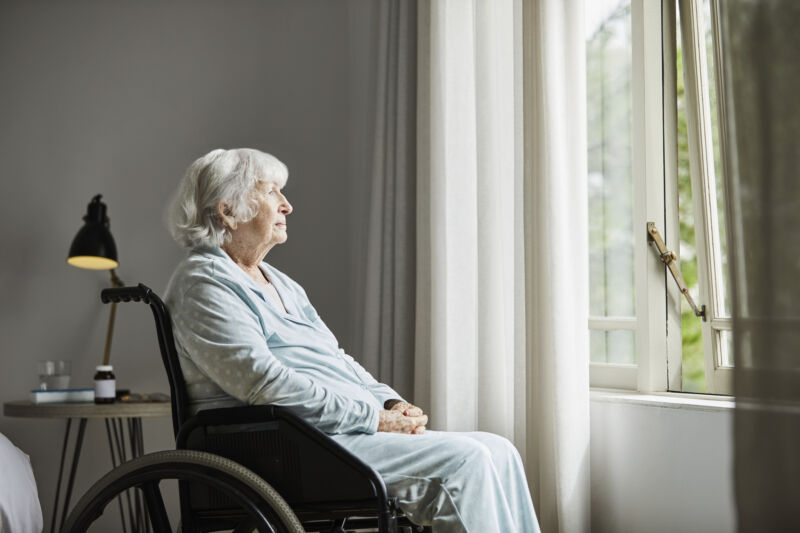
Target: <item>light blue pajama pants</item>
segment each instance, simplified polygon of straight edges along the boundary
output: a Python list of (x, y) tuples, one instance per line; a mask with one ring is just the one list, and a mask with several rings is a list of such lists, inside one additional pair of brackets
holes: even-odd
[(540, 529), (533, 508), (521, 460), (517, 451), (507, 439), (490, 433), (478, 432), (463, 433), (428, 431), (423, 435), (409, 435), (393, 433), (334, 435), (334, 439), (380, 473), (386, 484), (389, 495), (398, 498), (399, 506), (413, 522), (422, 525), (431, 525), (435, 533), (539, 533)]

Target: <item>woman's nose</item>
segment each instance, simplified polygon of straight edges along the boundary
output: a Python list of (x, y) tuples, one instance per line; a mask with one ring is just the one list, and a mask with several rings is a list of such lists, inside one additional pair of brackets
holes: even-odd
[(284, 195), (283, 200), (283, 201), (281, 205), (281, 212), (286, 215), (290, 214), (293, 210), (293, 208), (286, 197)]

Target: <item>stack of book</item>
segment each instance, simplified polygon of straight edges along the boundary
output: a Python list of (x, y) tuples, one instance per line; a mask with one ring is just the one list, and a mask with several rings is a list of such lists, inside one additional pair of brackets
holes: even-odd
[(33, 404), (56, 403), (82, 403), (94, 401), (94, 388), (86, 388), (84, 389), (71, 389), (49, 390), (32, 390), (30, 394), (30, 399)]

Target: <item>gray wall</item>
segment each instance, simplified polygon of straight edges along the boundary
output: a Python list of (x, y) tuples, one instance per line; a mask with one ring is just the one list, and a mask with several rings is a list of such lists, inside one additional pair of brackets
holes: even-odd
[[(103, 193), (120, 255), (119, 276), (128, 283), (144, 282), (161, 292), (183, 252), (169, 238), (162, 221), (164, 207), (186, 165), (212, 148), (246, 146), (267, 150), (286, 162), (291, 172), (286, 192), (296, 211), (289, 218), (289, 243), (273, 250), (268, 260), (301, 283), (346, 350), (353, 347), (357, 325), (352, 318), (362, 235), (360, 224), (366, 170), (359, 144), (371, 122), (364, 104), (369, 97), (370, 18), (373, 12), (367, 1), (265, 1), (119, 2), (75, 1), (0, 2), (0, 245), (0, 400), (24, 399), (36, 383), (36, 360), (67, 359), (73, 363), (73, 386), (90, 386), (94, 368), (101, 360), (108, 309), (99, 302), (99, 291), (107, 285), (107, 274), (75, 269), (65, 264), (65, 255), (92, 195)], [(119, 386), (140, 392), (167, 391), (149, 311), (139, 303), (119, 307), (112, 358)], [(0, 431), (31, 456), (48, 525), (64, 422), (0, 418)], [(102, 423), (90, 421), (74, 494), (78, 496), (110, 466)], [(146, 452), (174, 447), (169, 420), (144, 421)]]

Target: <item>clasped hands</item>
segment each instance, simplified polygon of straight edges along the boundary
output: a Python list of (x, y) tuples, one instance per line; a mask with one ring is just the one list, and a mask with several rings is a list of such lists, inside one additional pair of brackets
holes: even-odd
[(425, 427), (428, 421), (428, 417), (423, 413), (422, 409), (406, 402), (400, 401), (393, 404), (389, 409), (381, 410), (379, 414), (379, 423), (377, 431), (382, 432), (391, 432), (420, 435), (425, 432)]

